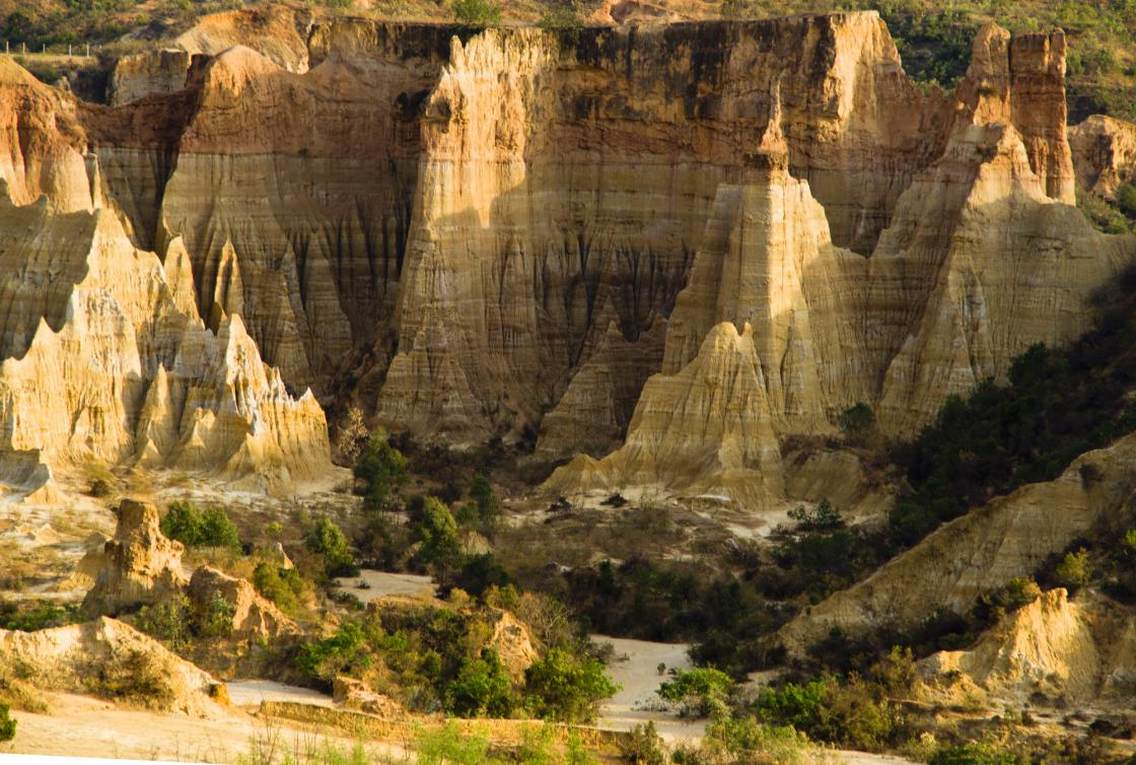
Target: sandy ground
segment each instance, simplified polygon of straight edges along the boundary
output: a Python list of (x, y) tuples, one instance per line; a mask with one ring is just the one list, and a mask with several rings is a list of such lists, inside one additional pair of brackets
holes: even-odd
[[(603, 705), (598, 723), (599, 728), (614, 730), (628, 730), (641, 723), (653, 721), (660, 735), (669, 742), (698, 739), (704, 733), (706, 722), (683, 720), (666, 710), (656, 693), (659, 685), (667, 679), (666, 671), (672, 668), (677, 670), (688, 669), (692, 666), (687, 652), (688, 644), (669, 644), (592, 635), (594, 642), (613, 644), (615, 651), (613, 660), (608, 666), (608, 672), (612, 679), (621, 686), (620, 691)], [(664, 674), (660, 675), (657, 668), (660, 663), (665, 664)]]
[[(272, 747), (278, 752), (304, 751), (330, 743), (348, 750), (355, 742), (330, 737), (298, 727), (269, 724), (235, 708), (209, 718), (122, 709), (98, 700), (66, 694), (52, 694), (49, 699), (51, 714), (35, 714), (16, 711), (11, 714), (18, 722), (18, 732), (13, 742), (0, 751), (27, 754), (65, 754), (82, 757), (121, 758), (199, 763), (233, 763), (256, 747)], [(401, 758), (406, 754), (400, 747), (370, 744), (367, 749), (375, 754)]]
[[(393, 573), (367, 569), (363, 569), (358, 577), (340, 578), (336, 580), (337, 588), (354, 596), (365, 603), (378, 598), (390, 596), (416, 597), (429, 598), (433, 596), (435, 588), (434, 580), (429, 576), (400, 573)], [(359, 583), (365, 583), (366, 587), (361, 587)]]
[(268, 680), (240, 680), (226, 683), (231, 703), (235, 706), (256, 708), (264, 701), (281, 701), (302, 703), (332, 707), (334, 703), (331, 697), (312, 689), (289, 685)]

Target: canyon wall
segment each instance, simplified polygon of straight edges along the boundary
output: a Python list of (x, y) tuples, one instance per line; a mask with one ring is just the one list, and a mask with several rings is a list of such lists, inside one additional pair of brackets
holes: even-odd
[[(886, 434), (909, 436), (951, 395), (1005, 374), (1013, 357), (1034, 342), (1063, 343), (1086, 328), (1086, 295), (1136, 254), (1133, 239), (1097, 234), (1073, 206), (1075, 183), (1099, 185), (1109, 161), (1084, 125), (1068, 137), (1064, 93), (1065, 39), (1061, 33), (1015, 37), (992, 25), (978, 34), (968, 74), (953, 94), (909, 81), (887, 28), (874, 12), (551, 32), (384, 23), (271, 8), (210, 16), (163, 50), (121, 60), (112, 107), (90, 105), (36, 83), (9, 61), (0, 70), (0, 176), (7, 182), (9, 237), (22, 249), (57, 235), (75, 256), (52, 262), (44, 288), (18, 288), (0, 335), (7, 370), (51, 354), (40, 320), (59, 338), (84, 314), (65, 307), (86, 289), (145, 292), (145, 309), (131, 315), (135, 347), (114, 347), (123, 394), (103, 404), (115, 423), (81, 448), (105, 461), (146, 460), (249, 466), (262, 459), (291, 471), (294, 455), (323, 446), (321, 407), (360, 403), (376, 423), (452, 444), (478, 444), (493, 435), (532, 440), (547, 458), (589, 452), (555, 473), (549, 487), (561, 491), (636, 483), (726, 493), (756, 509), (784, 501), (781, 444), (787, 435), (832, 433), (838, 413), (859, 401), (872, 405)], [(47, 439), (60, 423), (10, 448), (80, 450), (75, 438)], [(257, 437), (250, 441), (238, 422), (189, 420), (185, 407), (200, 414), (235, 408)], [(113, 268), (102, 283), (96, 254), (114, 251)], [(229, 406), (227, 396), (247, 383), (256, 393)]]

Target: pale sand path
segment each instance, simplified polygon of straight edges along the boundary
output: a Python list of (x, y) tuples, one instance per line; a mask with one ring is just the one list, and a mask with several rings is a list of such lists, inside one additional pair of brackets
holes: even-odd
[(244, 707), (258, 707), (262, 701), (275, 701), (294, 702), (331, 707), (335, 704), (330, 696), (313, 689), (290, 685), (268, 680), (240, 680), (226, 683), (231, 703), (235, 706)]
[[(85, 757), (116, 758), (226, 764), (233, 763), (248, 753), (253, 742), (275, 738), (278, 752), (319, 746), (325, 741), (349, 750), (354, 741), (333, 738), (295, 726), (284, 726), (275, 722), (270, 725), (238, 709), (224, 710), (211, 718), (198, 718), (182, 715), (123, 709), (95, 699), (67, 694), (48, 694), (50, 714), (35, 714), (13, 710), (12, 715), (18, 722), (17, 737), (9, 744), (0, 746), (2, 753), (66, 755)], [(401, 748), (393, 745), (368, 745), (368, 751), (400, 758), (405, 754)]]
[[(339, 590), (353, 595), (364, 603), (383, 597), (394, 596), (424, 598), (432, 598), (436, 585), (430, 576), (404, 573), (393, 573), (367, 569), (363, 569), (358, 577), (336, 578), (336, 585)], [(365, 582), (368, 587), (359, 587), (360, 582)]]

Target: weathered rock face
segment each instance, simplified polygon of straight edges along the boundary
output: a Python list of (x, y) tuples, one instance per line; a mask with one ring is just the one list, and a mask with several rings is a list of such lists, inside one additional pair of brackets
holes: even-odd
[[(1080, 456), (1057, 480), (1027, 485), (941, 527), (913, 548), (890, 561), (869, 578), (847, 590), (832, 595), (786, 625), (779, 635), (791, 652), (800, 652), (838, 627), (852, 636), (883, 627), (910, 628), (936, 610), (966, 614), (980, 595), (1001, 587), (1012, 578), (1032, 576), (1050, 555), (1062, 551), (1101, 522), (1118, 516), (1136, 488), (1136, 435), (1128, 435), (1106, 448)], [(1100, 480), (1086, 481), (1081, 474), (1084, 464), (1099, 470)]]
[[(580, 31), (563, 39), (536, 29), (488, 30), (310, 17), (297, 9), (267, 8), (211, 16), (176, 42), (179, 53), (122, 62), (120, 101), (150, 93), (112, 110), (79, 104), (8, 65), (0, 94), (0, 172), (17, 204), (5, 229), (26, 260), (69, 275), (43, 289), (8, 280), (13, 309), (0, 327), (4, 354), (39, 345), (5, 366), (23, 392), (40, 373), (78, 380), (70, 360), (99, 352), (115, 357), (105, 395), (78, 417), (78, 435), (62, 428), (82, 398), (63, 382), (10, 396), (9, 409), (50, 413), (7, 448), (240, 471), (263, 465), (278, 479), (316, 470), (302, 454), (324, 453), (323, 418), (313, 398), (289, 396), (311, 386), (327, 403), (359, 403), (382, 424), (459, 444), (539, 429), (542, 454), (603, 453), (627, 438), (610, 463), (581, 463), (556, 478), (560, 486), (641, 481), (777, 503), (784, 488), (778, 441), (788, 435), (829, 433), (836, 414), (858, 401), (871, 404), (888, 434), (907, 434), (929, 419), (947, 396), (1004, 373), (1013, 357), (1034, 342), (1061, 343), (1085, 329), (1084, 297), (1136, 252), (1133, 240), (1098, 236), (1071, 205), (1075, 172), (1065, 126), (1063, 34), (1011, 36), (993, 25), (980, 32), (968, 74), (953, 96), (909, 82), (885, 25), (871, 12)], [(110, 291), (133, 319), (136, 353), (120, 331), (68, 335), (66, 300), (100, 288), (83, 258), (64, 261), (28, 229), (121, 252), (103, 270), (150, 302)], [(93, 307), (77, 316), (99, 326)]]
[[(87, 152), (87, 142), (131, 134), (138, 148), (118, 147), (115, 152), (158, 150), (174, 131), (160, 121), (135, 135), (130, 127), (153, 112), (152, 105), (111, 114), (75, 104), (8, 64), (0, 64), (9, 83), (0, 92), (19, 95), (19, 105), (0, 103), (0, 119), (14, 115), (11, 162), (0, 170), (6, 185), (0, 201), (0, 286), (4, 307), (0, 317), (0, 450), (9, 455), (33, 454), (53, 471), (90, 462), (179, 467), (233, 478), (256, 473), (266, 485), (314, 477), (329, 468), (326, 426), (321, 409), (310, 394), (297, 399), (288, 394), (278, 372), (266, 367), (239, 317), (227, 316), (228, 303), (211, 316), (213, 333), (206, 329), (196, 311), (197, 295), (189, 254), (180, 238), (167, 239), (162, 256), (135, 248), (124, 225), (147, 204), (142, 196), (121, 207), (116, 193), (132, 187), (126, 172), (104, 181), (97, 153)], [(34, 128), (20, 121), (39, 119)]]
[(180, 542), (169, 540), (160, 531), (158, 509), (151, 504), (127, 499), (122, 501), (117, 510), (118, 520), (115, 536), (106, 542), (103, 567), (97, 574), (94, 587), (88, 592), (83, 604), (83, 610), (93, 616), (112, 615), (141, 605), (157, 603), (180, 592), (187, 582), (180, 559), (185, 549)]
[(160, 643), (117, 620), (104, 617), (91, 622), (29, 632), (0, 630), (0, 666), (19, 667), (32, 684), (43, 689), (102, 694), (108, 691), (121, 692), (123, 688), (139, 687), (146, 696), (133, 695), (126, 700), (164, 710), (203, 715), (215, 707), (210, 700), (219, 684), (213, 677), (172, 653)]
[(1136, 179), (1136, 124), (1101, 115), (1096, 115), (1069, 129), (1069, 141), (1072, 149), (1078, 184), (1081, 188), (1099, 195), (1107, 199), (1113, 199), (1119, 187)]
[(1136, 614), (1109, 600), (1088, 594), (1071, 601), (1064, 589), (1055, 589), (1008, 616), (986, 633), (971, 650), (936, 653), (921, 663), (923, 672), (932, 678), (956, 671), (994, 698), (1008, 704), (1038, 703), (1040, 697), (1057, 704), (1119, 705), (1127, 710), (1136, 680)]
[[(549, 485), (560, 492), (600, 484), (649, 483), (690, 491), (719, 490), (755, 508), (775, 504), (783, 497), (777, 440), (784, 435), (826, 433), (836, 413), (860, 401), (872, 404), (886, 433), (907, 436), (932, 419), (947, 396), (966, 393), (983, 379), (1004, 377), (1012, 359), (1036, 341), (1059, 345), (1086, 330), (1085, 302), (1094, 289), (1136, 254), (1136, 241), (1099, 235), (1067, 201), (1072, 197), (1072, 166), (1064, 129), (1063, 38), (1058, 34), (1012, 41), (1006, 32), (990, 26), (976, 39), (974, 61), (959, 90), (942, 154), (934, 163), (915, 173), (868, 258), (833, 245), (824, 208), (813, 198), (809, 184), (790, 175), (792, 151), (787, 112), (776, 107), (751, 163), (770, 169), (751, 171), (740, 184), (721, 184), (690, 274), (670, 318), (662, 372), (645, 385), (623, 447), (599, 463), (583, 457), (555, 473)], [(743, 352), (754, 380), (744, 388), (730, 387), (719, 374), (720, 345), (700, 341), (718, 321), (747, 327)], [(734, 437), (756, 453), (724, 458)], [(694, 414), (681, 402), (699, 401)]]
[(206, 613), (215, 598), (224, 599), (232, 608), (231, 637), (240, 640), (256, 641), (275, 638), (289, 634), (299, 634), (299, 627), (272, 603), (261, 597), (252, 584), (245, 579), (229, 576), (218, 570), (208, 566), (202, 566), (195, 571), (190, 579), (186, 593), (192, 605)]
[[(398, 314), (399, 342), (380, 400), (379, 419), (421, 431), (436, 430), (455, 437), (503, 424), (515, 426), (535, 420), (561, 393), (564, 379), (586, 366), (593, 339), (616, 317), (627, 341), (633, 342), (673, 303), (723, 184), (738, 184), (754, 172), (748, 166), (776, 114), (784, 166), (813, 183), (828, 209), (836, 240), (869, 249), (914, 171), (930, 161), (942, 136), (920, 124), (943, 110), (943, 99), (923, 96), (903, 77), (891, 39), (875, 14), (842, 14), (746, 24), (677, 25), (638, 31), (590, 31), (571, 48), (533, 30), (486, 34), (454, 48), (449, 66), (424, 107), (422, 163)], [(885, 110), (892, 98), (912, 105), (913, 121), (896, 126)]]

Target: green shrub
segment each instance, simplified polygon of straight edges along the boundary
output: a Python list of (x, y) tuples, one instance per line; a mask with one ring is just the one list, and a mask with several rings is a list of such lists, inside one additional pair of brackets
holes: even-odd
[(485, 649), (479, 658), (464, 660), (456, 678), (449, 685), (446, 691), (446, 706), (449, 713), (462, 717), (483, 717), (507, 718), (512, 715), (516, 702), (511, 679), (494, 651)]
[(406, 480), (407, 462), (402, 453), (391, 445), (387, 433), (380, 428), (371, 434), (354, 467), (354, 476), (363, 483), (364, 509), (375, 511), (387, 509), (391, 493), (397, 490)]
[(143, 632), (168, 645), (176, 651), (182, 650), (188, 645), (193, 633), (190, 615), (190, 602), (185, 595), (178, 596), (153, 605), (142, 607), (136, 616), (135, 625)]
[(305, 545), (308, 550), (323, 557), (327, 576), (353, 576), (359, 573), (345, 535), (338, 525), (327, 516), (321, 516), (309, 529), (305, 537)]
[(274, 603), (284, 612), (290, 615), (296, 615), (301, 609), (301, 604), (307, 587), (302, 577), (296, 569), (286, 569), (269, 562), (261, 562), (256, 565), (253, 575), (253, 584), (259, 592)]
[(49, 602), (37, 602), (33, 603), (21, 602), (2, 602), (0, 606), (0, 629), (32, 632), (73, 623), (80, 618), (79, 610), (73, 606), (62, 606)]
[(482, 765), (489, 761), (489, 741), (485, 737), (473, 735), (463, 735), (456, 723), (450, 722), (440, 727), (427, 730), (420, 734), (413, 748), (419, 765)]
[(7, 704), (0, 703), (0, 742), (9, 741), (13, 739), (16, 733), (17, 721), (10, 718), (10, 710)]
[(1130, 183), (1124, 184), (1117, 189), (1116, 196), (1116, 203), (1121, 212), (1130, 218), (1136, 220), (1136, 184)]
[(600, 702), (614, 694), (619, 688), (605, 675), (603, 663), (589, 657), (575, 654), (561, 648), (553, 648), (541, 659), (530, 666), (525, 673), (525, 696), (531, 712), (536, 717), (571, 723), (584, 723), (593, 721), (596, 717)]
[(716, 721), (709, 727), (702, 746), (713, 755), (726, 755), (716, 758), (739, 763), (775, 763), (779, 765), (800, 765), (811, 760), (808, 756), (808, 738), (790, 726), (770, 726), (762, 724), (752, 716), (743, 718), (723, 718)]
[(201, 510), (191, 503), (178, 501), (171, 504), (166, 514), (161, 520), (160, 529), (166, 537), (179, 541), (189, 547), (216, 547), (232, 549), (239, 549), (241, 545), (238, 530), (222, 508), (214, 506)]
[(1074, 552), (1067, 553), (1054, 571), (1054, 580), (1059, 586), (1067, 588), (1071, 592), (1075, 592), (1089, 582), (1091, 576), (1089, 554), (1086, 549), (1082, 548)]
[(474, 597), (481, 597), (491, 588), (495, 588), (499, 592), (511, 584), (511, 579), (507, 571), (497, 561), (492, 552), (468, 557), (455, 577), (454, 584)]
[(662, 738), (658, 734), (653, 721), (645, 724), (638, 724), (634, 726), (627, 736), (619, 740), (620, 760), (637, 765), (666, 765), (668, 758), (663, 746)]
[(735, 682), (730, 676), (718, 670), (710, 668), (697, 668), (680, 672), (672, 680), (662, 683), (657, 694), (664, 700), (680, 706), (680, 713), (684, 716), (709, 717), (716, 719), (728, 716), (731, 697), (735, 688)]
[(212, 598), (194, 614), (195, 633), (203, 638), (222, 638), (227, 637), (231, 634), (235, 609), (235, 605), (218, 593), (214, 593)]
[(844, 684), (829, 675), (801, 685), (789, 683), (779, 688), (767, 688), (758, 698), (756, 709), (761, 721), (774, 725), (788, 725), (814, 739), (845, 747), (878, 752), (899, 738), (905, 722), (897, 709), (887, 700), (883, 688), (854, 676)]
[(838, 416), (838, 424), (846, 439), (852, 444), (864, 444), (872, 434), (875, 428), (876, 420), (874, 412), (867, 404), (860, 402), (845, 410)]
[(301, 646), (297, 661), (298, 667), (312, 678), (323, 681), (329, 686), (336, 676), (367, 668), (371, 665), (372, 659), (367, 650), (367, 633), (361, 624), (354, 622), (344, 622), (333, 635)]
[(455, 17), (459, 22), (474, 26), (485, 27), (498, 26), (501, 22), (502, 14), (501, 5), (493, 0), (454, 0), (451, 7)]

